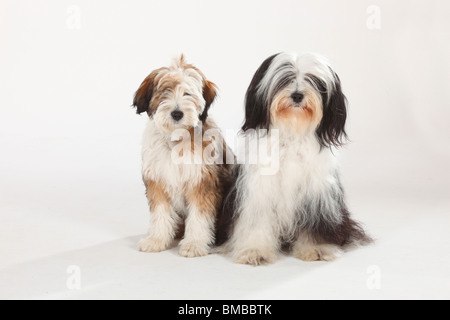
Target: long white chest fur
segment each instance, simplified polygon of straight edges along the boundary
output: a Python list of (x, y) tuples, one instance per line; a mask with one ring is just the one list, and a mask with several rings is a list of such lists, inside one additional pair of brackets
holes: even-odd
[[(281, 237), (289, 238), (294, 235), (299, 223), (306, 223), (317, 219), (312, 212), (303, 212), (307, 202), (315, 201), (318, 195), (324, 195), (320, 198), (326, 206), (327, 202), (322, 200), (327, 198), (330, 190), (336, 190), (340, 187), (337, 177), (337, 162), (333, 153), (328, 149), (321, 150), (316, 139), (306, 139), (298, 140), (294, 137), (290, 138), (281, 137), (279, 145), (279, 160), (278, 171), (270, 175), (262, 174), (264, 166), (260, 165), (246, 165), (238, 185), (241, 194), (245, 195), (245, 201), (241, 201), (239, 224), (246, 225), (260, 226), (261, 230), (265, 228), (273, 228), (274, 233)], [(330, 220), (339, 219), (339, 217), (330, 216), (325, 218)]]
[(173, 160), (172, 150), (173, 144), (168, 136), (159, 130), (155, 125), (154, 121), (150, 120), (144, 132), (142, 151), (142, 172), (144, 179), (149, 179), (161, 183), (165, 186), (165, 190), (169, 195), (175, 208), (180, 210), (184, 209), (185, 205), (183, 189), (187, 182), (193, 185), (200, 183), (202, 176), (202, 166), (195, 164), (179, 164)]

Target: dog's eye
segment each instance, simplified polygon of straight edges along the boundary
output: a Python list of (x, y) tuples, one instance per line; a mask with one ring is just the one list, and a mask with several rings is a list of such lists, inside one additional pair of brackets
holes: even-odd
[(193, 95), (187, 92), (186, 93), (185, 91), (184, 96), (191, 96)]

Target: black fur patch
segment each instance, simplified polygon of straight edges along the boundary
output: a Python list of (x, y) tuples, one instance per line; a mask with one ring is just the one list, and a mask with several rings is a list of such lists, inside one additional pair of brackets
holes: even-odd
[(209, 81), (205, 80), (204, 79), (205, 82), (203, 88), (203, 96), (205, 100), (205, 107), (203, 112), (199, 117), (200, 121), (205, 122), (208, 117), (208, 113), (210, 108), (214, 101), (217, 95), (217, 88), (215, 84)]
[(217, 218), (216, 229), (216, 246), (222, 245), (229, 240), (232, 231), (236, 220), (238, 218), (236, 213), (239, 206), (238, 200), (237, 187), (237, 181), (241, 174), (241, 165), (235, 165), (233, 168), (232, 178), (227, 190), (225, 190), (223, 203), (221, 209), (218, 214)]
[(326, 147), (327, 148), (333, 146), (338, 147), (344, 145), (348, 138), (345, 129), (347, 114), (347, 100), (342, 91), (340, 79), (339, 79), (338, 75), (333, 72), (335, 76), (335, 88), (332, 92), (329, 98), (325, 83), (320, 79), (310, 74), (306, 75), (306, 80), (318, 90), (321, 94), (323, 107), (323, 117), (321, 122), (316, 131), (316, 134), (322, 147)]
[(133, 102), (133, 107), (136, 107), (137, 115), (142, 113), (147, 112), (151, 118), (155, 110), (150, 110), (150, 103), (152, 99), (154, 91), (154, 80), (160, 70), (155, 70), (144, 80), (135, 94)]
[(294, 81), (296, 80), (297, 76), (295, 72), (295, 66), (291, 63), (285, 63), (279, 67), (277, 71), (282, 72), (284, 77), (280, 77), (277, 83), (274, 84), (272, 92), (272, 96), (270, 96), (268, 100), (270, 105), (275, 97), (276, 93), (277, 94), (284, 89)]
[(246, 94), (245, 109), (245, 122), (242, 128), (244, 132), (250, 129), (268, 129), (270, 126), (270, 112), (269, 107), (264, 99), (265, 97), (257, 94), (261, 80), (263, 79), (272, 62), (279, 54), (275, 54), (264, 61), (255, 74), (248, 89)]
[[(363, 243), (368, 243), (372, 241), (370, 237), (365, 232), (363, 228), (355, 221), (350, 218), (350, 213), (345, 202), (343, 189), (340, 184), (340, 192), (335, 192), (331, 195), (334, 201), (330, 204), (329, 200), (325, 203), (326, 200), (321, 198), (305, 203), (299, 218), (300, 229), (305, 231), (312, 236), (317, 243), (325, 243), (334, 244), (339, 246), (343, 246), (359, 240)], [(325, 217), (333, 214), (338, 213), (341, 218), (340, 223), (334, 223)], [(312, 220), (306, 219), (307, 223), (302, 223), (302, 215), (306, 214), (315, 216)], [(331, 210), (334, 212), (329, 212)]]
[[(136, 107), (136, 112), (137, 114), (141, 114), (149, 111), (149, 104), (152, 98), (153, 91), (153, 87), (151, 87), (147, 92), (146, 94), (140, 95), (135, 95), (135, 97), (133, 103), (133, 107)], [(151, 114), (148, 115), (151, 116)]]

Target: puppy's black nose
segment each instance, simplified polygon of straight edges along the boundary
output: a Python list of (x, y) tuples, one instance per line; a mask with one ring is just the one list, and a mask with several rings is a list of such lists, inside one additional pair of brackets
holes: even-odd
[(172, 118), (176, 121), (182, 120), (181, 119), (184, 117), (184, 113), (182, 111), (176, 110), (171, 113)]
[(297, 103), (297, 104), (302, 102), (304, 97), (304, 95), (300, 92), (296, 92), (292, 94), (291, 97), (294, 102)]

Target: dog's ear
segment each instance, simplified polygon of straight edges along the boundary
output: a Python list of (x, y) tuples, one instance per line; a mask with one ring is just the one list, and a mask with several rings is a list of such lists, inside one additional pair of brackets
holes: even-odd
[(134, 98), (133, 105), (137, 110), (137, 115), (142, 113), (147, 112), (151, 118), (155, 111), (150, 108), (150, 103), (152, 99), (154, 91), (156, 85), (155, 83), (155, 79), (160, 72), (162, 70), (160, 69), (154, 71), (144, 80), (139, 88), (136, 93)]
[(341, 81), (337, 74), (332, 71), (334, 76), (334, 88), (327, 98), (323, 97), (323, 117), (321, 122), (316, 131), (320, 144), (324, 147), (328, 147), (332, 146), (339, 147), (346, 143), (348, 138), (345, 127), (347, 116), (347, 100), (342, 90)]
[(203, 112), (200, 116), (200, 121), (205, 122), (208, 116), (208, 112), (217, 95), (217, 86), (212, 82), (205, 79), (204, 80), (203, 91), (203, 95), (205, 102), (205, 107)]
[(336, 73), (332, 70), (330, 70), (333, 76), (331, 88), (321, 79), (311, 74), (307, 75), (308, 79), (320, 93), (322, 99), (323, 111), (322, 119), (316, 131), (316, 135), (321, 146), (327, 148), (332, 146), (337, 147), (344, 145), (347, 141), (348, 137), (345, 130), (345, 126), (347, 117), (347, 100), (343, 92), (340, 79)]
[(250, 129), (269, 129), (271, 123), (269, 106), (266, 97), (262, 94), (258, 92), (262, 81), (273, 61), (279, 54), (275, 54), (264, 61), (255, 73), (247, 91), (245, 98), (245, 121), (242, 128), (244, 132)]

